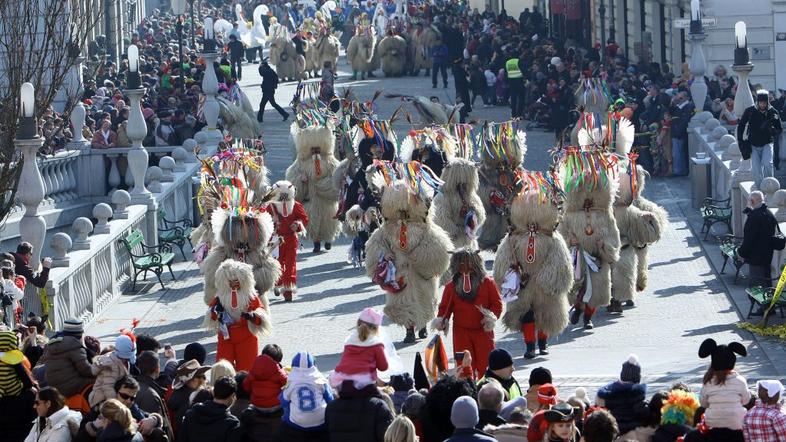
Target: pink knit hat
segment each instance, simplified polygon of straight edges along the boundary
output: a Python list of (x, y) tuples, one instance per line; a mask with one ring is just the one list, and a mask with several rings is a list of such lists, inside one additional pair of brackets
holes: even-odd
[(359, 320), (373, 325), (380, 326), (382, 322), (382, 315), (371, 307), (366, 308), (360, 313)]

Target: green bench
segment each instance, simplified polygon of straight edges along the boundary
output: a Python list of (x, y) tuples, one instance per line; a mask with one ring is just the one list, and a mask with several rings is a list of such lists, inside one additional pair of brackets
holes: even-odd
[[(136, 284), (139, 274), (144, 272), (143, 279), (146, 279), (148, 271), (155, 273), (163, 289), (166, 289), (161, 278), (165, 265), (174, 281), (175, 277), (171, 267), (175, 255), (171, 251), (171, 246), (167, 244), (162, 244), (158, 246), (149, 246), (144, 243), (144, 237), (142, 233), (139, 229), (134, 229), (125, 238), (120, 240), (128, 252), (131, 257), (131, 261), (134, 271), (134, 277), (132, 291), (135, 291)], [(135, 250), (140, 250), (142, 253), (135, 253)]]
[(158, 212), (159, 227), (158, 228), (158, 235), (159, 243), (166, 244), (173, 244), (178, 247), (184, 260), (186, 259), (183, 247), (187, 241), (193, 251), (193, 246), (191, 242), (190, 237), (192, 230), (192, 223), (190, 219), (172, 220), (166, 219), (166, 214), (162, 206)]
[(703, 240), (707, 240), (707, 238), (713, 225), (721, 222), (727, 226), (728, 232), (732, 232), (731, 220), (732, 216), (731, 197), (721, 200), (709, 198), (705, 198), (700, 208), (701, 216), (703, 220), (703, 225), (700, 232), (706, 232)]
[[(764, 313), (771, 303), (775, 288), (767, 287), (754, 286), (747, 289), (746, 293), (751, 304), (747, 317), (748, 319), (752, 316), (762, 316)], [(786, 307), (786, 294), (781, 294), (773, 309), (779, 311), (781, 318), (784, 318), (784, 307)], [(758, 305), (761, 309), (761, 313), (754, 313), (753, 309)], [(764, 324), (766, 325), (768, 317), (764, 317)]]
[(744, 263), (737, 254), (738, 249), (742, 243), (742, 238), (729, 234), (719, 237), (720, 249), (723, 259), (723, 265), (720, 273), (723, 274), (727, 265), (727, 263), (730, 259), (735, 269), (735, 273), (734, 284), (737, 284), (740, 271)]

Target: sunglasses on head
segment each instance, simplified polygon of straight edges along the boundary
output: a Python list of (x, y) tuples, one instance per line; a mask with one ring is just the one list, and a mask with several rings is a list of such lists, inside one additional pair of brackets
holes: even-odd
[(123, 399), (131, 401), (134, 401), (136, 398), (136, 396), (127, 395), (127, 394), (120, 392), (118, 392), (118, 396)]

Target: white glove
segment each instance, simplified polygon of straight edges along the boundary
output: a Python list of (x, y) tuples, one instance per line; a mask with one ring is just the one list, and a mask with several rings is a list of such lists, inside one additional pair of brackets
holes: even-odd
[(43, 261), (43, 267), (46, 268), (51, 268), (52, 262), (52, 258), (50, 257), (45, 257)]

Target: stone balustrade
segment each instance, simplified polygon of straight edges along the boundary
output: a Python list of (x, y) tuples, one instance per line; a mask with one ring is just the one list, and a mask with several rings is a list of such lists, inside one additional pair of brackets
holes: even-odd
[[(193, 219), (193, 176), (198, 173), (200, 165), (193, 153), (193, 145), (190, 150), (180, 147), (150, 148), (151, 161), (160, 164), (148, 168), (146, 180), (151, 181), (149, 189), (153, 197), (151, 204), (133, 204), (127, 190), (103, 187), (105, 195), (79, 196), (72, 200), (88, 204), (84, 213), (71, 219), (62, 230), (47, 235), (44, 248), (52, 252), (53, 266), (45, 291), (48, 309), (42, 309), (42, 291), (28, 284), (23, 302), (25, 311), (48, 312), (57, 330), (68, 317), (79, 317), (88, 323), (130, 285), (131, 270), (130, 257), (120, 241), (134, 229), (141, 229), (148, 245), (157, 244), (159, 210), (162, 209), (167, 219)], [(79, 160), (89, 159), (82, 164), (90, 164), (90, 160), (99, 159), (101, 165), (105, 161), (118, 165), (128, 149), (107, 149), (103, 150), (76, 150), (54, 158), (51, 166), (43, 176), (50, 175), (51, 191), (45, 177), (46, 196), (51, 196), (51, 203), (46, 200), (40, 204), (50, 204), (52, 211), (79, 189), (80, 180), (95, 180), (100, 174), (97, 169), (81, 170)], [(202, 146), (202, 152), (206, 154), (214, 150), (216, 146)], [(116, 184), (121, 187), (120, 168), (116, 168)]]
[[(724, 126), (708, 112), (701, 112), (693, 116), (689, 126), (689, 152), (695, 157), (697, 153), (706, 155), (710, 160), (711, 188), (707, 190), (713, 199), (723, 199), (731, 197), (732, 213), (732, 233), (742, 237), (746, 217), (743, 211), (746, 206), (750, 193), (754, 190), (750, 160), (743, 160), (739, 151), (735, 129)], [(786, 232), (786, 190), (781, 189), (781, 184), (786, 182), (786, 167), (782, 167), (781, 171), (775, 170), (775, 177), (764, 178), (759, 189), (765, 194), (765, 202), (780, 224), (781, 230)], [(773, 275), (779, 274), (781, 266), (786, 263), (786, 251), (775, 251), (773, 259)], [(714, 234), (723, 234), (723, 226), (717, 223), (713, 230)], [(780, 156), (781, 164), (786, 164), (786, 149), (781, 149)]]

